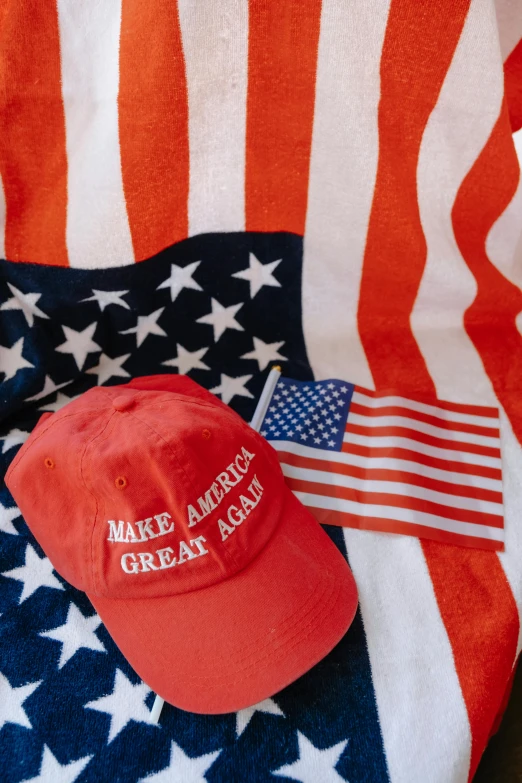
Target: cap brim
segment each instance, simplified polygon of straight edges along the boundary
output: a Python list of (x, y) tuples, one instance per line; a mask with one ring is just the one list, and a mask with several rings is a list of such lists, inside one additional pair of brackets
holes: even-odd
[(266, 546), (249, 566), (234, 576), (208, 588), (169, 597), (121, 600), (89, 596), (114, 641), (141, 678), (166, 701), (187, 711), (218, 714), (235, 711), (257, 703), (279, 691), (305, 673), (331, 650), (349, 628), (357, 608), (357, 592), (354, 579), (345, 559), (316, 521), (289, 490), (278, 528)]

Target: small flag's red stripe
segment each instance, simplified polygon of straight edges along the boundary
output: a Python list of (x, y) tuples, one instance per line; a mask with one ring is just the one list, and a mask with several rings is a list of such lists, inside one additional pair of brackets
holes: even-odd
[(404, 407), (394, 406), (387, 406), (376, 408), (371, 408), (360, 404), (356, 402), (352, 402), (350, 406), (349, 412), (372, 418), (376, 418), (386, 416), (400, 416), (442, 428), (457, 432), (464, 432), (499, 439), (500, 435), (499, 429), (488, 426), (483, 426), (457, 422), (443, 418), (441, 413), (441, 418)]
[(456, 403), (435, 399), (428, 394), (421, 394), (413, 392), (401, 392), (396, 389), (382, 388), (377, 391), (369, 390), (355, 385), (355, 391), (371, 398), (379, 399), (387, 397), (403, 397), (405, 402), (411, 401), (425, 404), (451, 412), (496, 419), (498, 420), (498, 409), (490, 406), (479, 406), (468, 404)]
[(496, 448), (440, 438), (405, 427), (396, 427), (392, 426), (382, 427), (366, 427), (356, 424), (350, 424), (349, 418), (345, 431), (348, 434), (355, 434), (369, 438), (386, 437), (404, 438), (428, 445), (449, 450), (491, 457), (500, 459), (500, 448)]

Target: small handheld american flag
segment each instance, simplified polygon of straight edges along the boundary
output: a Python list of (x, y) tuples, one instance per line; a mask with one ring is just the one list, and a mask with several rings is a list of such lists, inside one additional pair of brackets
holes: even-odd
[(260, 430), (278, 452), (282, 469), (288, 483), (297, 496), (322, 523), (385, 532), (406, 534), (452, 544), (497, 550), (504, 550), (504, 535), (499, 420), (498, 411), (493, 408), (444, 402), (428, 403), (390, 393), (373, 392), (336, 379), (313, 382), (302, 382), (281, 377), (278, 381)]

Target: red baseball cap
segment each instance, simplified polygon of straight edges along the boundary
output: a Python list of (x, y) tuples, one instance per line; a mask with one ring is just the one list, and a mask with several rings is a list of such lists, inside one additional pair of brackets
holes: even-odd
[(233, 411), (186, 376), (159, 376), (140, 378), (118, 387), (95, 387), (53, 414), (45, 414), (10, 466), (5, 481), (33, 533), (58, 572), (75, 587), (86, 592), (118, 647), (144, 681), (168, 702), (186, 710), (203, 713), (224, 713), (248, 707), (270, 696), (306, 672), (333, 648), (352, 623), (357, 604), (356, 585), (346, 561), (321, 527), (286, 486), (274, 449)]

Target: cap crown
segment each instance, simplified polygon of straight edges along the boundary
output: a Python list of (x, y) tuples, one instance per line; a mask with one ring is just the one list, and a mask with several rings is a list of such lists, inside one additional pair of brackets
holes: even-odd
[(277, 456), (264, 439), (251, 429), (237, 414), (189, 379), (173, 377), (170, 384), (179, 391), (140, 389), (127, 386), (93, 388), (57, 412), (43, 417), (12, 463), (5, 479), (26, 521), (58, 572), (75, 587), (95, 595), (117, 598), (144, 598), (182, 593), (215, 584), (245, 568), (268, 542), (279, 521), (285, 487)]

